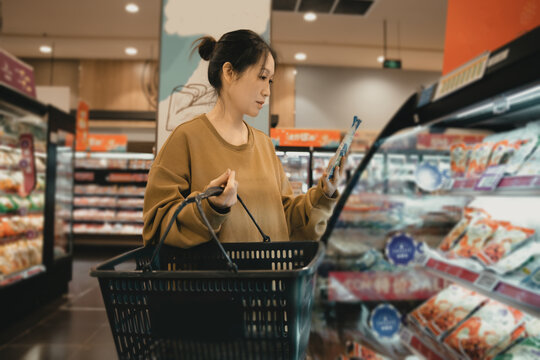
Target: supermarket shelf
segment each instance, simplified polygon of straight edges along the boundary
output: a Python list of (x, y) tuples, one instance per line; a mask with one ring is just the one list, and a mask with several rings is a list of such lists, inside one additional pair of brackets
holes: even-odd
[(9, 218), (17, 216), (21, 216), (38, 215), (43, 215), (43, 209), (32, 210), (32, 211), (21, 209), (19, 209), (12, 212), (6, 213), (0, 213), (0, 220), (3, 218)]
[(77, 172), (86, 172), (107, 173), (111, 172), (128, 173), (148, 173), (150, 169), (151, 168), (141, 169), (137, 169), (133, 168), (133, 169), (123, 167), (121, 168), (90, 168), (79, 167), (75, 168), (76, 173)]
[(451, 194), (461, 194), (468, 195), (482, 193), (486, 193), (500, 195), (513, 195), (530, 196), (534, 194), (540, 194), (540, 176), (536, 175), (537, 176), (507, 176), (501, 179), (497, 187), (491, 191), (484, 191), (475, 189), (481, 178), (459, 178), (455, 179), (452, 187)]
[(80, 193), (74, 193), (74, 196), (81, 197), (109, 197), (130, 198), (144, 198), (144, 194), (120, 194), (114, 193), (100, 194)]
[(414, 354), (424, 359), (431, 360), (443, 360), (456, 359), (453, 355), (443, 348), (443, 345), (425, 335), (421, 335), (410, 327), (402, 326), (400, 330), (400, 338), (402, 343)]
[(30, 230), (15, 235), (3, 237), (0, 238), (0, 246), (3, 245), (21, 240), (34, 239), (36, 238), (38, 234), (42, 234), (42, 231), (38, 231)]
[(94, 224), (111, 223), (131, 223), (142, 224), (144, 223), (142, 219), (140, 220), (119, 220), (117, 219), (113, 220), (109, 220), (89, 219), (75, 219), (74, 218), (73, 223), (77, 224), (82, 223)]
[(528, 313), (536, 317), (540, 317), (540, 293), (533, 290), (524, 288), (506, 281), (502, 278), (491, 272), (484, 271), (478, 272), (471, 270), (444, 260), (429, 258), (425, 266), (427, 270), (438, 276), (450, 281), (460, 284), (474, 291)]
[(114, 209), (124, 211), (139, 211), (143, 210), (143, 206), (137, 207), (128, 207), (113, 205), (108, 206), (90, 205), (74, 205), (72, 206), (76, 209), (101, 209), (99, 210)]
[(12, 274), (6, 275), (0, 275), (0, 288), (13, 284), (20, 281), (34, 276), (40, 273), (45, 272), (45, 267), (42, 265), (36, 265), (29, 268)]

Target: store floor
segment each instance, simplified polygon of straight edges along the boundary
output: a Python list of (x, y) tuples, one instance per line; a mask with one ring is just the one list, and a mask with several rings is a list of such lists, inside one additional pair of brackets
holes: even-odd
[(76, 359), (80, 360), (89, 359), (113, 359), (117, 358), (116, 352), (97, 280), (89, 276), (89, 269), (96, 264), (126, 250), (116, 249), (102, 249), (98, 251), (86, 249), (76, 249), (73, 266), (73, 278), (69, 286), (69, 293), (62, 298), (32, 313), (6, 328), (0, 329), (0, 359), (4, 360), (19, 359), (29, 360), (44, 359)]

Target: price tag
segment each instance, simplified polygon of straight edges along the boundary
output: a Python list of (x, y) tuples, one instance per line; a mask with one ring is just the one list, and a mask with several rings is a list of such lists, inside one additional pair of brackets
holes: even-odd
[(475, 187), (475, 190), (484, 191), (491, 191), (495, 189), (498, 185), (504, 176), (505, 170), (505, 165), (500, 165), (498, 166), (493, 166), (487, 169), (478, 182)]
[(488, 272), (482, 272), (475, 282), (473, 283), (478, 287), (489, 291), (493, 291), (498, 284), (499, 283), (499, 279), (496, 274), (495, 274)]

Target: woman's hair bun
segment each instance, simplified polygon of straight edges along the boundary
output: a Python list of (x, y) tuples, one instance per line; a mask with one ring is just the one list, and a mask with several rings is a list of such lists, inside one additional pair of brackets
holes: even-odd
[(206, 60), (207, 61), (210, 59), (213, 52), (216, 44), (216, 40), (213, 37), (209, 36), (204, 36), (206, 37), (199, 38), (200, 42), (198, 46), (198, 51), (202, 59)]

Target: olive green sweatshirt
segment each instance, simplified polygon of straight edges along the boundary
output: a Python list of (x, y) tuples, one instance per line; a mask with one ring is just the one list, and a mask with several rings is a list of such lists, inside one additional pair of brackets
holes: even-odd
[[(293, 192), (269, 137), (262, 132), (248, 125), (248, 143), (239, 146), (231, 145), (222, 138), (204, 114), (176, 127), (160, 150), (150, 170), (144, 201), (143, 216), (144, 221), (143, 238), (145, 245), (157, 235), (162, 235), (177, 208), (186, 197), (202, 192), (210, 181), (218, 177), (228, 169), (235, 170), (238, 183), (238, 193), (262, 229), (273, 241), (306, 240), (318, 240), (325, 230), (327, 221), (337, 200), (337, 193), (331, 199), (324, 194), (321, 181), (304, 195), (293, 196)], [(261, 236), (240, 203), (236, 203), (229, 211), (223, 213), (216, 210), (204, 199), (202, 203), (204, 212), (221, 242), (254, 242), (263, 241)], [(190, 247), (210, 240), (210, 235), (194, 203), (187, 206), (180, 212), (165, 241), (169, 246)]]

